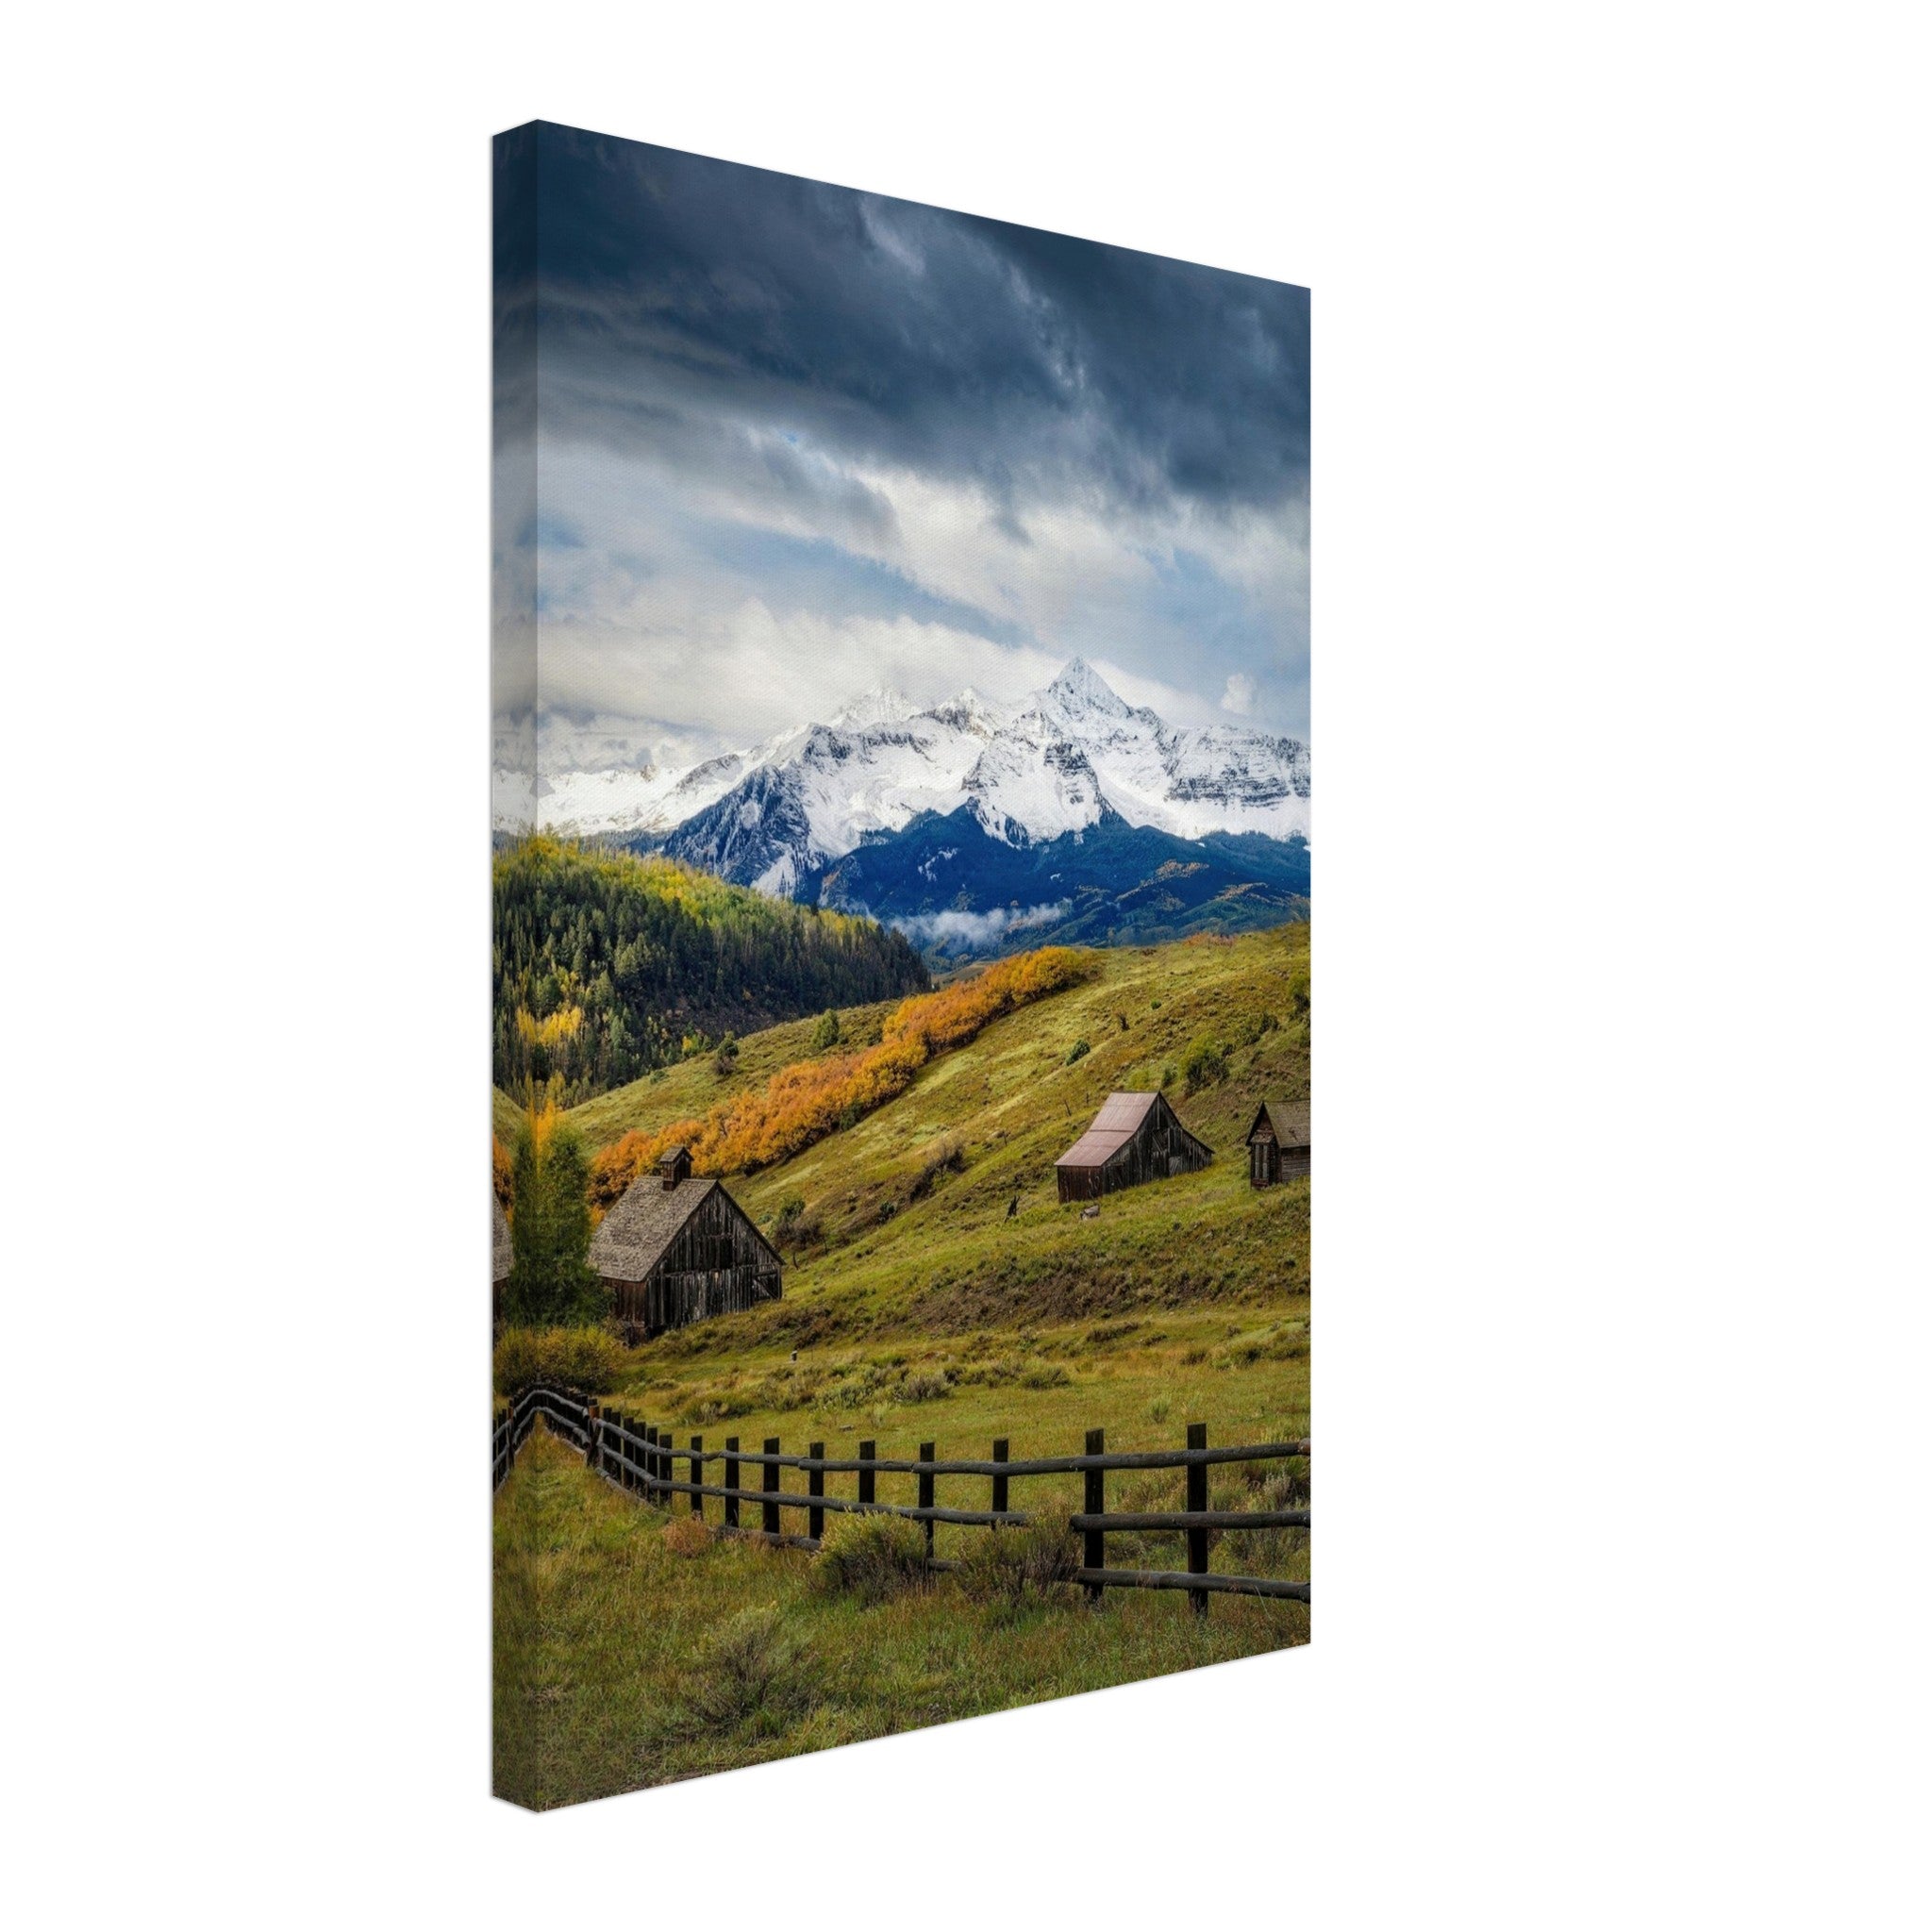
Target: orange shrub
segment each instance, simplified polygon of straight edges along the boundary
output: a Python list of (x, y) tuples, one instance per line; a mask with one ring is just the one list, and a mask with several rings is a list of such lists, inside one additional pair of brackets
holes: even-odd
[(708, 1525), (702, 1518), (685, 1515), (674, 1517), (662, 1530), (662, 1540), (667, 1549), (676, 1556), (690, 1557), (701, 1554), (708, 1547), (712, 1538)]
[(934, 1055), (966, 1043), (995, 1018), (1078, 981), (1091, 967), (1088, 956), (1074, 948), (1048, 947), (999, 962), (974, 978), (904, 1002), (884, 1022), (880, 1044), (861, 1051), (801, 1061), (779, 1070), (761, 1088), (713, 1108), (704, 1120), (681, 1120), (648, 1135), (633, 1130), (599, 1153), (591, 1162), (589, 1192), (593, 1208), (607, 1208), (669, 1148), (681, 1142), (691, 1147), (694, 1172), (708, 1174), (745, 1174), (778, 1164), (903, 1093)]

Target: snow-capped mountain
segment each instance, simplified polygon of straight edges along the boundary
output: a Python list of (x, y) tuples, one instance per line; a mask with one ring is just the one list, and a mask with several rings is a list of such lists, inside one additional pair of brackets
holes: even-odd
[(683, 769), (545, 770), (538, 787), (538, 819), (554, 829), (652, 836), (675, 856), (774, 894), (791, 894), (802, 878), (883, 834), (898, 833), (924, 813), (946, 817), (965, 807), (989, 837), (1017, 849), (1083, 833), (1107, 816), (1191, 841), (1218, 832), (1307, 839), (1309, 827), (1310, 786), (1308, 750), (1298, 741), (1240, 726), (1170, 727), (1151, 709), (1127, 705), (1085, 661), (1075, 658), (1046, 689), (1009, 708), (970, 691), (924, 708), (895, 692), (874, 689), (853, 700), (822, 724), (808, 724), (754, 747)]

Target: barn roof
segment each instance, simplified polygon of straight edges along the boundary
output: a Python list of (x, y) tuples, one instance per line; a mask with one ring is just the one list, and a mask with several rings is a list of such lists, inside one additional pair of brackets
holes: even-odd
[(503, 1207), (491, 1191), (492, 1235), (491, 1275), (492, 1283), (500, 1283), (507, 1279), (511, 1270), (512, 1256), (510, 1228)]
[(1291, 1102), (1278, 1099), (1263, 1099), (1246, 1137), (1251, 1141), (1265, 1114), (1272, 1127), (1278, 1145), (1311, 1145), (1310, 1101)]
[(1056, 1161), (1056, 1167), (1089, 1168), (1098, 1167), (1134, 1139), (1149, 1111), (1161, 1097), (1156, 1092), (1116, 1092), (1108, 1095), (1087, 1131)]
[(698, 1207), (719, 1184), (713, 1179), (691, 1179), (671, 1190), (663, 1187), (654, 1172), (635, 1179), (599, 1226), (589, 1250), (590, 1264), (598, 1274), (613, 1280), (641, 1281), (648, 1275)]

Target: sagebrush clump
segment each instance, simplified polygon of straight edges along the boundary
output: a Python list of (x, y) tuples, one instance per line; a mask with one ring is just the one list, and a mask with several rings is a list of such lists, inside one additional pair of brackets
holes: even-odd
[(866, 1605), (879, 1603), (908, 1591), (925, 1588), (929, 1582), (924, 1536), (919, 1525), (906, 1519), (882, 1513), (841, 1514), (827, 1525), (811, 1570), (812, 1586), (824, 1593), (854, 1596)]
[(492, 1364), (496, 1392), (513, 1400), (530, 1388), (543, 1383), (597, 1393), (611, 1390), (627, 1367), (626, 1352), (614, 1336), (601, 1327), (506, 1328), (495, 1344)]
[(908, 1200), (915, 1201), (924, 1198), (945, 1174), (963, 1172), (965, 1165), (964, 1145), (961, 1138), (957, 1132), (948, 1132), (938, 1137), (921, 1151), (919, 1171), (908, 1191)]
[(1204, 1035), (1191, 1043), (1183, 1060), (1181, 1071), (1186, 1083), (1186, 1092), (1191, 1095), (1224, 1079), (1229, 1071), (1230, 1049), (1224, 1041)]
[(1065, 1514), (1041, 1514), (1024, 1526), (1000, 1525), (975, 1537), (955, 1577), (963, 1592), (973, 1599), (1014, 1612), (1029, 1604), (1070, 1600), (1071, 1588), (1080, 1565), (1079, 1547)]
[(741, 1610), (711, 1636), (699, 1652), (681, 1714), (690, 1727), (773, 1735), (781, 1732), (813, 1702), (799, 1643), (785, 1630), (777, 1608), (766, 1605)]

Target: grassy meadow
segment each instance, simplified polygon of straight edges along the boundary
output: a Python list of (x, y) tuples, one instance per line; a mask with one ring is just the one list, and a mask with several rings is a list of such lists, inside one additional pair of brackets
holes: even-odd
[[(1308, 1094), (1307, 924), (1262, 932), (1094, 953), (1086, 980), (1003, 1017), (923, 1068), (908, 1091), (777, 1167), (727, 1179), (735, 1197), (787, 1254), (782, 1301), (670, 1333), (628, 1351), (605, 1405), (716, 1450), (727, 1436), (844, 1455), (871, 1438), (882, 1456), (982, 1457), (1003, 1436), (1014, 1458), (1078, 1452), (1096, 1426), (1112, 1451), (1180, 1446), (1188, 1423), (1205, 1422), (1216, 1445), (1309, 1434), (1310, 1182), (1251, 1190), (1242, 1139), (1260, 1098)], [(689, 1557), (664, 1548), (664, 1516), (604, 1483), (540, 1428), (497, 1502), (498, 1790), (524, 1803), (547, 1806), (1306, 1641), (1307, 1607), (1222, 1596), (1200, 1621), (1178, 1593), (1109, 1591), (1097, 1613), (1076, 1600), (1012, 1609), (975, 1603), (950, 1578), (869, 1609), (817, 1594), (807, 1554), (720, 1541)], [(1157, 1088), (1216, 1156), (1207, 1170), (1107, 1196), (1093, 1220), (1057, 1200), (1053, 1166), (1112, 1090)], [(569, 1110), (588, 1149), (704, 1113), (812, 1053), (813, 1019), (746, 1035), (734, 1062), (698, 1056)], [(810, 1695), (783, 1689), (748, 1717), (692, 1719), (691, 1658), (747, 1642), (795, 1657)], [(1307, 1533), (1283, 1530), (1220, 1540), (1211, 1568), (1307, 1577)], [(1180, 1472), (1108, 1475), (1108, 1509), (1183, 1507)], [(1110, 1563), (1185, 1568), (1179, 1536), (1108, 1536)], [(1211, 1507), (1247, 1507), (1275, 1466), (1213, 1470)], [(1030, 1510), (1078, 1507), (1077, 1477), (1015, 1481), (1013, 1506)], [(890, 1003), (840, 1012), (841, 1051), (876, 1040)], [(940, 1478), (939, 1504), (985, 1507), (984, 1481)], [(986, 1532), (940, 1526), (938, 1554), (961, 1558)], [(880, 1500), (913, 1502), (912, 1478), (881, 1476)], [(772, 1610), (752, 1639), (737, 1620)]]
[[(1095, 1609), (1068, 1587), (1019, 1603), (988, 1599), (950, 1574), (873, 1603), (817, 1588), (811, 1556), (748, 1541), (708, 1537), (679, 1553), (664, 1533), (675, 1519), (607, 1484), (539, 1424), (495, 1505), (494, 1788), (499, 1796), (541, 1809), (1224, 1660), (1307, 1641), (1309, 1612), (1304, 1605), (1219, 1596), (1202, 1620), (1176, 1592), (1109, 1591)], [(1296, 1574), (1292, 1557), (1272, 1574)]]

